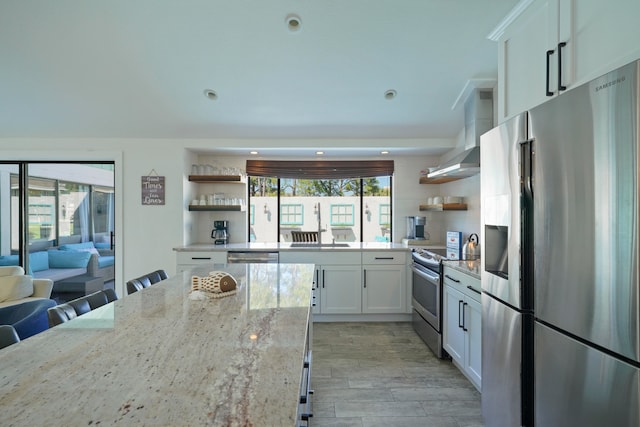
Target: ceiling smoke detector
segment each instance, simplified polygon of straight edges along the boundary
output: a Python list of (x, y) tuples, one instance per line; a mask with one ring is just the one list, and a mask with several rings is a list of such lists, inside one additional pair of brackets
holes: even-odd
[(218, 99), (218, 95), (217, 94), (214, 90), (208, 89), (207, 88), (204, 92), (204, 96), (205, 95), (207, 99), (214, 101)]
[(299, 16), (295, 14), (288, 14), (285, 20), (288, 30), (291, 32), (296, 32), (301, 30), (301, 24), (302, 26), (301, 20)]
[(397, 92), (395, 90), (391, 89), (389, 90), (387, 90), (384, 94), (384, 98), (388, 100), (392, 100), (393, 99), (397, 96)]

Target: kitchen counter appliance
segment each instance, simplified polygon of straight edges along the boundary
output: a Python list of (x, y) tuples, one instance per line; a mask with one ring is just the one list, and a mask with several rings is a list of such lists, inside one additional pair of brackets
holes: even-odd
[(481, 260), (482, 300), (482, 411), (485, 424), (493, 426), (539, 426), (595, 425), (640, 426), (640, 312), (639, 211), (638, 188), (640, 184), (639, 62), (634, 62), (584, 85), (574, 88), (482, 135), (481, 203), (483, 256)]
[(227, 263), (231, 264), (240, 263), (279, 263), (279, 252), (273, 251), (227, 251)]
[(407, 239), (412, 240), (426, 240), (425, 230), (426, 222), (426, 217), (422, 216), (407, 216)]
[(442, 261), (446, 259), (446, 249), (427, 249), (417, 248), (412, 250), (412, 320), (413, 328), (438, 358), (450, 358), (442, 346), (442, 299), (443, 287), (441, 278), (442, 270)]
[(214, 221), (214, 225), (213, 229), (211, 233), (211, 238), (214, 239), (214, 244), (218, 245), (222, 245), (227, 244), (229, 240), (229, 236), (228, 232), (229, 226), (228, 221), (224, 220)]

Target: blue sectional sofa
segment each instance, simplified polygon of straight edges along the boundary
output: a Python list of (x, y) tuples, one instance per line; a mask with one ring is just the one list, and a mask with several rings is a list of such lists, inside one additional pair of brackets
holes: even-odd
[[(96, 248), (93, 242), (67, 244), (47, 250), (29, 253), (29, 269), (28, 274), (36, 278), (44, 278), (51, 279), (55, 283), (70, 278), (84, 275), (102, 278), (105, 282), (115, 279), (114, 256), (112, 250), (100, 248)], [(18, 255), (0, 256), (0, 266), (14, 266), (19, 264)]]
[(101, 277), (106, 282), (115, 279), (115, 259), (113, 250), (109, 249), (109, 245), (91, 242), (84, 242), (82, 243), (65, 244), (58, 247), (59, 251), (72, 252), (87, 252), (92, 254), (87, 267), (87, 275), (95, 277)]
[(77, 276), (87, 274), (89, 261), (92, 255), (87, 252), (67, 252), (55, 250), (36, 252), (30, 254), (30, 269), (29, 273), (35, 278), (47, 278), (53, 280), (55, 287), (55, 283), (68, 278)]

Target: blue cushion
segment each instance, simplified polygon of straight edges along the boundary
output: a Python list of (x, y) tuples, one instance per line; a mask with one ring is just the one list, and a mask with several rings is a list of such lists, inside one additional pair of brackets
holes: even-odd
[(9, 255), (5, 256), (0, 256), (0, 266), (14, 266), (18, 265), (19, 260), (19, 256), (17, 255)]
[(111, 247), (110, 243), (106, 243), (96, 242), (94, 244), (97, 249), (111, 249)]
[(114, 265), (114, 256), (102, 256), (98, 258), (98, 264), (99, 268), (102, 268), (108, 266)]
[(62, 251), (52, 250), (48, 251), (49, 257), (49, 264), (50, 268), (86, 268), (92, 253), (88, 252), (82, 251)]
[(29, 255), (29, 266), (32, 272), (43, 271), (49, 269), (49, 259), (47, 251), (40, 251), (38, 252), (34, 252)]
[(73, 244), (68, 244), (60, 245), (59, 248), (61, 250), (76, 250), (91, 249), (95, 249), (94, 243), (91, 240), (90, 242), (86, 242)]

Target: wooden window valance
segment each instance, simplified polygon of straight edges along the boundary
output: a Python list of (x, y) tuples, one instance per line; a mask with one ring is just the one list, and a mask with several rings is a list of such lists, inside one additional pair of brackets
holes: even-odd
[(261, 160), (247, 160), (246, 167), (247, 176), (287, 178), (318, 179), (332, 179), (365, 178), (381, 176), (389, 176), (393, 175), (394, 169), (394, 160), (388, 160), (356, 161), (283, 161)]

